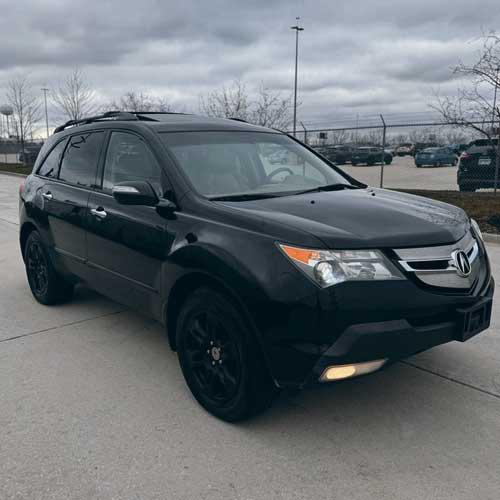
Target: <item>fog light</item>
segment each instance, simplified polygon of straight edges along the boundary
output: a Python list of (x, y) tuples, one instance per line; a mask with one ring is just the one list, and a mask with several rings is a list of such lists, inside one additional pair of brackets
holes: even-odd
[(345, 365), (339, 365), (327, 367), (324, 371), (319, 380), (325, 382), (344, 379), (367, 374), (375, 371), (382, 367), (386, 363), (387, 359), (383, 359), (381, 360), (376, 360), (367, 362)]

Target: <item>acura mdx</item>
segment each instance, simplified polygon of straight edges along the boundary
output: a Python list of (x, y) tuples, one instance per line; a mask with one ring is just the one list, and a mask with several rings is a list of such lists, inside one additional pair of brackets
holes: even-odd
[(168, 343), (177, 352), (184, 377), (195, 398), (208, 411), (226, 421), (241, 420), (268, 407), (279, 389), (304, 387), (352, 378), (385, 368), (400, 359), (449, 341), (465, 341), (489, 327), (494, 286), (479, 226), (459, 208), (425, 198), (367, 186), (349, 176), (313, 150), (287, 134), (235, 120), (207, 118), (184, 114), (110, 113), (61, 125), (44, 145), (31, 172), (20, 189), (20, 246), (30, 288), (36, 300), (47, 305), (69, 300), (79, 282), (157, 319), (165, 326)]

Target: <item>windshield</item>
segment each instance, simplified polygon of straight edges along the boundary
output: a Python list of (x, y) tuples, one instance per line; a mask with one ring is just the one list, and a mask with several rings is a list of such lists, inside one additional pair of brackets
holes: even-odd
[(175, 157), (185, 174), (199, 193), (209, 197), (231, 196), (243, 194), (250, 195), (284, 195), (333, 184), (349, 184), (349, 180), (307, 149), (287, 136), (282, 134), (232, 131), (226, 132), (207, 131), (203, 132), (173, 132), (160, 134), (163, 141)]

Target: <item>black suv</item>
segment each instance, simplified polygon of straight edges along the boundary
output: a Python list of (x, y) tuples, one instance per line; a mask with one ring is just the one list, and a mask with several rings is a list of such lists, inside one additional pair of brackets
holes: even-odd
[[(365, 164), (369, 166), (372, 166), (378, 163), (381, 163), (382, 155), (382, 148), (378, 147), (360, 147), (355, 150), (352, 154), (351, 162), (353, 166), (360, 164)], [(393, 156), (388, 151), (384, 151), (384, 162), (386, 165), (391, 164), (393, 160)]]
[(490, 141), (486, 139), (480, 139), (472, 142), (459, 158), (459, 165), (457, 173), (457, 182), (460, 191), (474, 191), (481, 188), (490, 188), (494, 187), (496, 170), (496, 156), (498, 148), (498, 139), (494, 139)]
[[(20, 246), (33, 296), (44, 305), (69, 300), (76, 284), (83, 283), (118, 301), (141, 310), (164, 324), (171, 347), (177, 351), (185, 379), (196, 399), (210, 412), (227, 421), (242, 419), (269, 406), (280, 387), (298, 388), (367, 374), (420, 351), (454, 340), (464, 341), (489, 326), (494, 285), (479, 228), (461, 209), (420, 197), (373, 188), (356, 181), (292, 137), (276, 131), (236, 121), (177, 114), (126, 113), (115, 112), (61, 126), (45, 144), (30, 175), (20, 190)], [(274, 164), (276, 157), (283, 158), (284, 164)]]
[(345, 164), (349, 160), (350, 162), (350, 153), (348, 153), (348, 150), (342, 147), (332, 146), (328, 146), (324, 147), (320, 147), (316, 150), (325, 158), (331, 162), (335, 164)]

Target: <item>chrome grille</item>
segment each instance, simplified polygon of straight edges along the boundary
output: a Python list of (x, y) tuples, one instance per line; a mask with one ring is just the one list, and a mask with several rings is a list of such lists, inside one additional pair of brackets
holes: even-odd
[[(413, 273), (416, 278), (427, 285), (443, 288), (470, 289), (476, 280), (480, 270), (479, 245), (469, 231), (463, 238), (454, 244), (432, 247), (422, 247), (407, 249), (393, 249), (399, 259), (399, 263), (404, 270), (409, 273)], [(456, 251), (461, 251), (466, 253), (471, 266), (471, 273), (467, 276), (461, 276), (456, 267), (452, 254)]]

